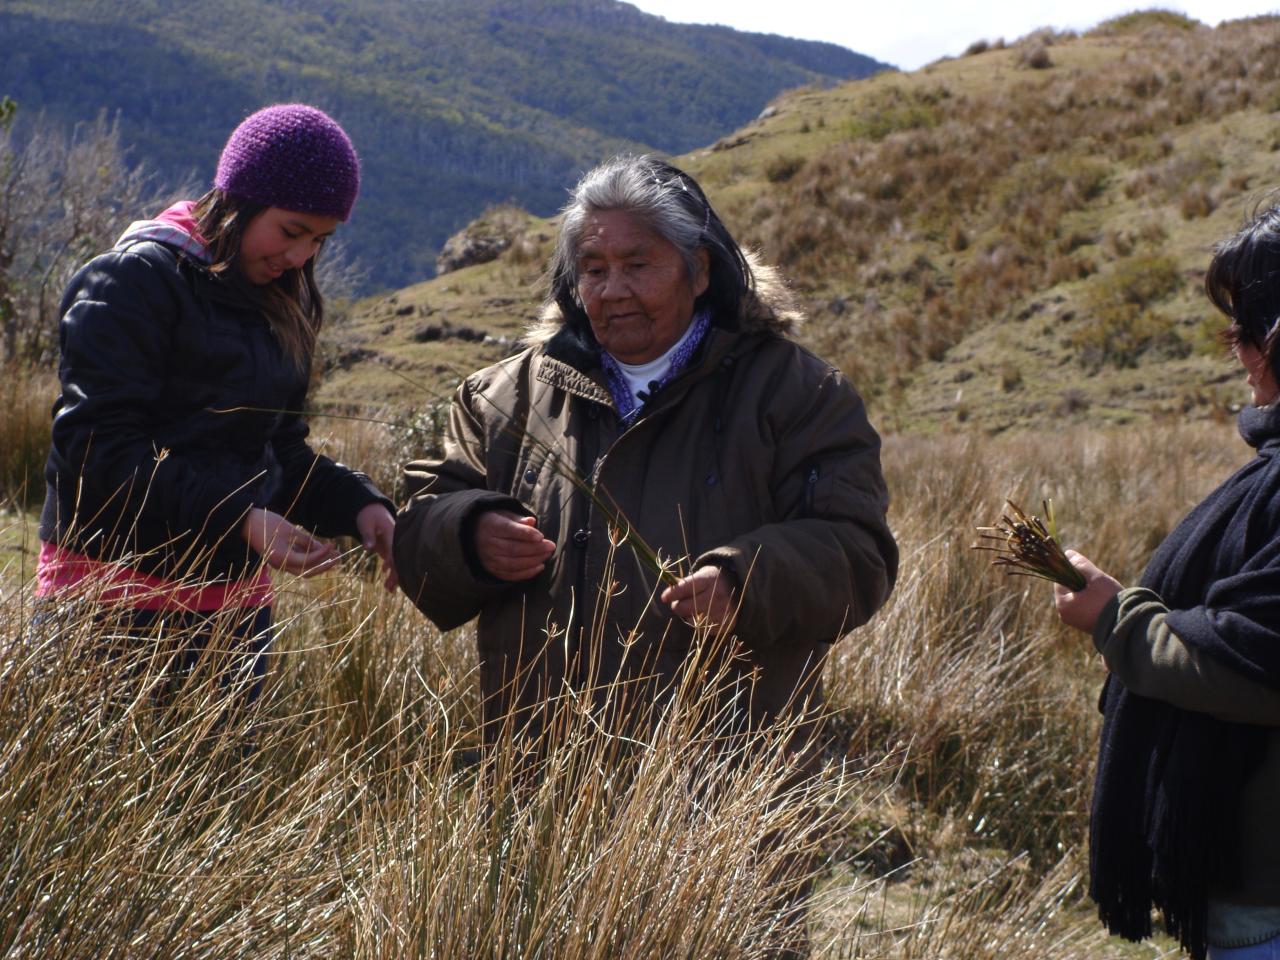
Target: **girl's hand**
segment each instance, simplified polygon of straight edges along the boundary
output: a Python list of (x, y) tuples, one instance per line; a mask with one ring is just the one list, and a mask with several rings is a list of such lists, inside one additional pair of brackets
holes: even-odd
[(530, 579), (542, 572), (555, 547), (553, 542), (545, 538), (537, 526), (536, 518), (491, 508), (481, 513), (475, 521), (474, 542), (476, 554), (485, 570), (491, 575), (501, 580), (514, 582)]
[(691, 624), (702, 624), (715, 628), (727, 625), (735, 614), (736, 602), (731, 577), (716, 565), (707, 565), (700, 568), (663, 591), (660, 597), (661, 601), (667, 604), (676, 616)]
[(261, 508), (252, 508), (242, 524), (241, 535), (252, 548), (260, 554), (269, 566), (288, 573), (308, 577), (328, 569), (336, 563), (339, 553), (336, 547), (319, 539), (275, 513)]
[(1087, 632), (1091, 632), (1102, 609), (1123, 587), (1117, 580), (1101, 570), (1084, 556), (1073, 550), (1067, 549), (1066, 554), (1073, 566), (1083, 574), (1087, 582), (1084, 589), (1073, 592), (1058, 584), (1054, 585), (1055, 606), (1060, 617), (1065, 624)]
[(382, 503), (371, 503), (362, 508), (356, 516), (356, 526), (364, 549), (374, 552), (381, 560), (384, 573), (384, 587), (389, 592), (393, 592), (399, 582), (392, 555), (392, 547), (395, 523), (394, 518)]

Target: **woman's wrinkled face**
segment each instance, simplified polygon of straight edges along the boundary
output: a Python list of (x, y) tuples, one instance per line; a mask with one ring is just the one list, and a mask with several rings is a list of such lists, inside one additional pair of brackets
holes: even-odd
[(1252, 401), (1255, 406), (1267, 406), (1280, 397), (1280, 388), (1277, 384), (1271, 365), (1258, 347), (1246, 341), (1237, 341), (1234, 347), (1235, 355), (1247, 373), (1247, 383), (1252, 389)]
[(239, 270), (252, 284), (264, 285), (277, 279), (290, 269), (299, 269), (318, 252), (324, 240), (333, 233), (340, 222), (337, 218), (295, 212), (276, 207), (269, 207), (253, 217), (243, 234), (237, 259)]
[(690, 277), (678, 249), (632, 213), (618, 210), (597, 211), (588, 217), (578, 249), (578, 293), (596, 339), (615, 359), (627, 364), (642, 364), (657, 358), (677, 343), (691, 323), (695, 301), (708, 287), (708, 257), (706, 249), (697, 250), (695, 276)]

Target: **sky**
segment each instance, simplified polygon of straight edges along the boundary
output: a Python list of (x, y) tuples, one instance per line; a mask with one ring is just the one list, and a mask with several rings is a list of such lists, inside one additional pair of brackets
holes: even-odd
[(976, 5), (934, 0), (864, 2), (860, 0), (656, 0), (628, 0), (641, 10), (681, 23), (717, 23), (743, 30), (832, 42), (910, 71), (946, 55), (960, 55), (974, 40), (1016, 39), (1040, 27), (1085, 30), (1108, 18), (1137, 9), (1157, 7), (1182, 12), (1211, 26), (1230, 19), (1280, 11), (1280, 0), (1192, 0), (1188, 2), (1124, 2), (1120, 0), (993, 0)]

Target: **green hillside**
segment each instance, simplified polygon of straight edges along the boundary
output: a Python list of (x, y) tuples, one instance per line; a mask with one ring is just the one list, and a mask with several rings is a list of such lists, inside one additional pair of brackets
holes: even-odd
[(539, 213), (550, 214), (563, 199), (563, 185), (586, 165), (624, 149), (652, 149), (678, 154), (746, 122), (782, 89), (870, 74), (885, 65), (833, 45), (736, 32), (725, 28), (671, 24), (615, 0), (229, 0), (214, 4), (176, 4), (159, 1), (0, 0), (0, 92), (18, 100), (25, 116), (44, 114), (67, 125), (93, 118), (102, 108), (119, 113), (122, 132), (134, 155), (175, 183), (191, 177), (207, 183), (224, 136), (247, 113), (266, 103), (301, 99), (332, 112), (353, 136), (364, 162), (365, 190), (348, 233), (352, 253), (369, 269), (373, 287), (399, 286), (432, 274), (435, 255), (446, 236), (494, 202), (511, 200)]
[[(700, 178), (736, 235), (784, 269), (810, 310), (805, 340), (848, 372), (872, 402), (877, 421), (890, 430), (934, 431), (961, 424), (990, 431), (1078, 422), (1100, 424), (1221, 415), (1248, 397), (1213, 334), (1220, 325), (1199, 288), (1213, 244), (1233, 231), (1275, 183), (1280, 140), (1280, 18), (1259, 18), (1210, 28), (1171, 14), (1138, 14), (1107, 23), (1081, 36), (1035, 34), (1012, 45), (975, 43), (970, 54), (906, 74), (887, 73), (827, 90), (807, 89), (782, 95), (770, 115), (678, 160)], [(340, 333), (348, 365), (335, 371), (322, 396), (393, 408), (414, 396), (406, 377), (442, 390), (456, 374), (498, 357), (539, 303), (537, 278), (552, 225), (534, 219), (525, 237), (494, 263), (467, 269), (359, 306), (357, 318)], [(489, 342), (450, 338), (439, 320), (492, 335)]]

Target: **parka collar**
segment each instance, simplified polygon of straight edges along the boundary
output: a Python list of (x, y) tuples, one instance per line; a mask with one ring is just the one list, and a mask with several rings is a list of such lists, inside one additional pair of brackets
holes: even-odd
[(545, 353), (538, 364), (536, 380), (591, 401), (611, 406), (613, 401), (604, 384), (570, 363)]
[[(608, 391), (593, 341), (589, 344), (572, 326), (566, 325), (546, 343), (535, 374), (537, 380), (588, 400), (612, 407), (614, 402)], [(713, 325), (690, 366), (671, 381), (658, 396), (658, 408), (681, 395), (689, 385), (720, 368), (729, 368), (735, 363), (736, 357), (761, 335), (749, 336)]]

